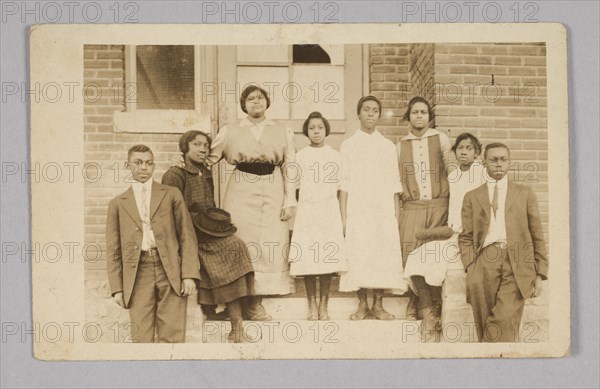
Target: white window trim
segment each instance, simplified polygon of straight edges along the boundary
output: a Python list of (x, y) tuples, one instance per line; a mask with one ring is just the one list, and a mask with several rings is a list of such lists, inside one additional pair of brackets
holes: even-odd
[[(125, 112), (115, 112), (114, 117), (115, 132), (140, 133), (183, 133), (190, 130), (199, 130), (205, 132), (212, 132), (212, 111), (210, 99), (203, 99), (202, 85), (206, 82), (214, 82), (216, 71), (214, 64), (216, 56), (213, 47), (195, 45), (194, 50), (194, 110), (175, 110), (171, 109), (159, 110), (137, 110), (137, 95), (124, 97), (126, 106)], [(125, 45), (125, 85), (136, 85), (136, 45)]]

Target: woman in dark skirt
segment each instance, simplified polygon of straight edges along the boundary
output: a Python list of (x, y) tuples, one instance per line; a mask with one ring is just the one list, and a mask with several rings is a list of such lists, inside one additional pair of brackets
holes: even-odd
[[(175, 186), (181, 191), (188, 209), (194, 204), (203, 208), (215, 207), (214, 194), (214, 185), (211, 171), (206, 165), (206, 160), (209, 154), (211, 144), (211, 140), (208, 134), (197, 130), (189, 130), (180, 137), (179, 144), (179, 148), (183, 155), (183, 162), (182, 166), (172, 166), (165, 173), (162, 178), (163, 185)], [(227, 320), (227, 312), (216, 313), (216, 305), (208, 305), (200, 304), (205, 320)]]
[(242, 302), (243, 297), (254, 295), (254, 274), (250, 256), (245, 243), (233, 234), (238, 230), (231, 222), (230, 213), (218, 208), (211, 208), (205, 209), (199, 204), (193, 204), (190, 211), (197, 235), (200, 261), (200, 275), (201, 279), (198, 290), (198, 300), (200, 304), (207, 305), (226, 304), (232, 328), (227, 340), (237, 343), (243, 341)]

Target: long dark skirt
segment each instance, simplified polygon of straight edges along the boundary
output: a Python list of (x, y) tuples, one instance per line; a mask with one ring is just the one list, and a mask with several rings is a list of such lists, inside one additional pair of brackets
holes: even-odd
[(442, 226), (447, 223), (448, 211), (448, 198), (438, 198), (430, 200), (422, 200), (408, 201), (403, 204), (403, 209), (400, 220), (399, 230), (402, 249), (402, 253), (403, 267), (405, 268), (407, 264), (408, 255), (419, 247), (423, 243), (416, 239), (415, 235), (418, 231)]
[(244, 296), (251, 296), (255, 294), (254, 287), (254, 273), (250, 272), (230, 283), (222, 286), (211, 289), (208, 289), (200, 287), (198, 290), (198, 303), (206, 305), (211, 305), (222, 304), (233, 301)]

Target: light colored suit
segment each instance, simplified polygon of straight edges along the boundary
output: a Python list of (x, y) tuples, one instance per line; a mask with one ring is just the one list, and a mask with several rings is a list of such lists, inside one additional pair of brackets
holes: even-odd
[[(141, 220), (132, 188), (111, 200), (108, 209), (106, 236), (107, 236), (107, 271), (112, 294), (123, 291), (125, 306), (131, 309), (132, 322), (137, 326), (152, 332), (143, 336), (154, 338), (153, 329), (146, 328), (148, 323), (135, 323), (134, 317), (151, 320), (154, 325), (156, 315), (160, 316), (160, 307), (158, 314), (149, 316), (149, 312), (161, 304), (177, 305), (177, 315), (171, 319), (180, 321), (183, 314), (183, 329), (185, 329), (185, 310), (187, 298), (181, 296), (181, 286), (183, 278), (200, 279), (197, 243), (194, 227), (181, 194), (176, 188), (162, 185), (153, 181), (150, 202), (150, 221), (159, 255), (154, 258), (141, 255), (143, 233)], [(171, 307), (165, 306), (167, 323), (168, 328)], [(158, 298), (154, 298), (153, 288), (160, 289)], [(136, 311), (137, 307), (146, 311), (142, 314)], [(140, 285), (150, 281), (157, 285)], [(152, 273), (157, 272), (158, 277), (149, 277)], [(180, 322), (178, 332), (182, 331)], [(159, 316), (159, 323), (163, 322)], [(134, 328), (139, 332), (141, 328)], [(142, 267), (145, 271), (142, 276)]]
[[(505, 201), (505, 216), (507, 248), (501, 250), (497, 245), (483, 247), (490, 223), (491, 208), (487, 183), (467, 193), (463, 201), (462, 214), (463, 231), (458, 235), (462, 261), (467, 273), (467, 299), (472, 305), (480, 341), (518, 341), (518, 327), (520, 323), (525, 299), (531, 296), (533, 282), (538, 274), (546, 280), (548, 271), (548, 260), (545, 242), (535, 194), (531, 188), (509, 181)], [(489, 335), (496, 339), (484, 338), (484, 334), (489, 327), (496, 327), (502, 332), (497, 336)]]

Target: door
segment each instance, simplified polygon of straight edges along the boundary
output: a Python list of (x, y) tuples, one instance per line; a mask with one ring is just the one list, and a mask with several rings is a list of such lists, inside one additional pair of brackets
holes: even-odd
[[(331, 133), (325, 142), (337, 150), (348, 133), (352, 133), (359, 125), (356, 113), (356, 103), (363, 94), (363, 47), (359, 45), (295, 45), (217, 46), (217, 87), (215, 92), (217, 96), (217, 127), (221, 128), (227, 124), (234, 123), (246, 117), (239, 105), (239, 97), (246, 84), (257, 84), (268, 92), (271, 103), (266, 116), (285, 124), (294, 131), (296, 148), (298, 150), (308, 145), (308, 140), (302, 133), (302, 125), (311, 111), (319, 111), (327, 118), (331, 126)], [(225, 173), (234, 168), (221, 161), (219, 177), (216, 179), (217, 197), (222, 202), (227, 178)]]

